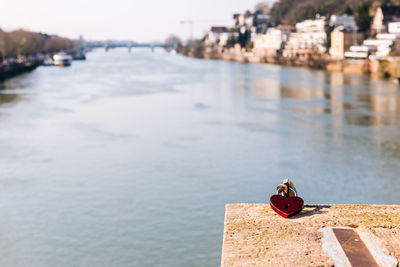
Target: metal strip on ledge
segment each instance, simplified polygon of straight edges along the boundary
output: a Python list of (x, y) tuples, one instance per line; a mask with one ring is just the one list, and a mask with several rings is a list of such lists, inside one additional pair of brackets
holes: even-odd
[(364, 233), (361, 237), (356, 230), (350, 227), (330, 227), (318, 230), (323, 233), (322, 245), (324, 250), (334, 261), (335, 266), (340, 267), (369, 267), (390, 266), (397, 267), (397, 261), (395, 258), (385, 255), (385, 254), (380, 246), (370, 238), (365, 238), (368, 236)]
[(226, 204), (225, 222), (221, 266), (333, 266), (397, 266), (400, 255), (400, 205), (305, 205), (301, 213), (289, 219), (283, 218), (275, 213), (268, 204)]

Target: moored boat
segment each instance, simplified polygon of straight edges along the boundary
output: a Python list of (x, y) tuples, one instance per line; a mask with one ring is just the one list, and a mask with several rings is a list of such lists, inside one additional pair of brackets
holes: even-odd
[(72, 54), (72, 59), (75, 60), (86, 60), (86, 55), (84, 50), (76, 50), (78, 51), (74, 51)]
[(52, 66), (53, 64), (53, 60), (50, 56), (46, 56), (44, 60), (43, 59), (43, 64), (41, 65), (46, 66)]
[(64, 52), (60, 52), (62, 53), (58, 53), (53, 56), (53, 64), (57, 66), (70, 66), (72, 61), (72, 57), (66, 53)]

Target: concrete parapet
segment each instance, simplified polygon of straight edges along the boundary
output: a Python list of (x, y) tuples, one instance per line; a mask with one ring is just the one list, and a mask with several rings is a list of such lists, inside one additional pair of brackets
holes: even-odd
[(327, 65), (326, 69), (328, 70), (326, 71), (333, 71), (342, 72), (345, 74), (352, 74), (359, 75), (368, 74), (374, 69), (372, 68), (371, 67), (371, 62), (368, 60), (332, 60)]
[[(332, 253), (327, 244), (323, 249), (323, 231), (332, 227), (342, 229), (355, 229), (353, 235), (362, 240), (368, 248), (367, 254), (372, 255), (378, 266), (396, 266), (400, 257), (400, 206), (394, 205), (354, 205), (350, 204), (336, 205), (306, 205), (301, 213), (289, 219), (284, 219), (273, 211), (268, 204), (226, 204), (225, 222), (221, 266), (329, 266), (338, 265), (336, 259), (330, 257)], [(387, 265), (383, 264), (384, 260), (392, 264)], [(324, 239), (329, 240), (325, 235)], [(344, 251), (338, 246), (339, 250)]]
[[(398, 79), (400, 76), (400, 57), (390, 57), (386, 59), (377, 60), (359, 59), (348, 59), (336, 60), (320, 55), (321, 56), (299, 57), (285, 57), (281, 56), (265, 57), (254, 55), (245, 55), (247, 54), (235, 50), (237, 53), (221, 53), (217, 51), (205, 52), (201, 54), (201, 58), (227, 60), (239, 62), (262, 63), (268, 63), (292, 66), (308, 67), (314, 69), (319, 69), (336, 72), (341, 72), (345, 74), (360, 75), (370, 75), (382, 78), (394, 78)], [(187, 54), (194, 57), (193, 53)]]

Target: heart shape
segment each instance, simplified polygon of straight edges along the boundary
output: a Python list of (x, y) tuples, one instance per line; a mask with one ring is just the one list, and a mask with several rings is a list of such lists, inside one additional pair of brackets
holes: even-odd
[(270, 205), (273, 210), (280, 215), (285, 218), (291, 217), (292, 216), (298, 213), (303, 209), (304, 203), (303, 199), (299, 197), (296, 196), (292, 197), (287, 197), (280, 195), (272, 195), (270, 199)]

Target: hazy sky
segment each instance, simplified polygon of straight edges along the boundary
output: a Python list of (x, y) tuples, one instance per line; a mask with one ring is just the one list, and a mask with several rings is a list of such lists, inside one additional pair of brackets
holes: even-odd
[(130, 0), (70, 0), (66, 1), (48, 0), (1, 0), (1, 6), (0, 27), (6, 30), (21, 28), (49, 33), (53, 33), (72, 38), (77, 38), (81, 33), (87, 40), (104, 39), (124, 39), (135, 40), (140, 42), (162, 40), (171, 33), (177, 34), (183, 38), (189, 38), (189, 25), (180, 24), (181, 20), (193, 19), (193, 27), (194, 37), (201, 37), (211, 25), (225, 25), (230, 26), (232, 22), (232, 13), (242, 12), (248, 9), (253, 10), (254, 5), (263, 0)]

